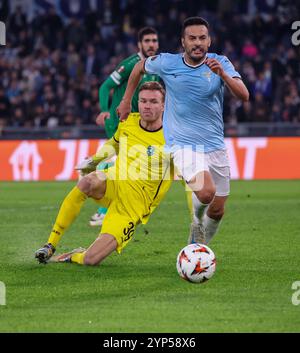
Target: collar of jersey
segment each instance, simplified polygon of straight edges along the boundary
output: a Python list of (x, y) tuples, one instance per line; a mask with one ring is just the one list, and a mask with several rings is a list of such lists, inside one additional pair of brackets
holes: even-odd
[(155, 130), (148, 130), (144, 128), (141, 124), (141, 120), (139, 120), (139, 124), (140, 128), (142, 128), (144, 131), (152, 133), (153, 132), (157, 132), (162, 129), (163, 126), (162, 126), (159, 128)]
[(201, 63), (195, 66), (193, 66), (189, 64), (185, 61), (184, 54), (183, 52), (182, 56), (182, 60), (185, 65), (189, 67), (194, 69), (198, 68), (203, 65), (207, 57), (207, 54)]

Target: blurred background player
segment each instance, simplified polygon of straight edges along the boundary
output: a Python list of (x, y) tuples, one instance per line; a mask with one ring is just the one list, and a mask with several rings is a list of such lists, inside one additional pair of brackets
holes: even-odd
[[(139, 113), (131, 113), (126, 122), (122, 122), (113, 136), (96, 154), (88, 160), (83, 161), (78, 168), (84, 173), (89, 173), (80, 180), (63, 201), (54, 225), (47, 243), (44, 247), (36, 251), (35, 256), (40, 263), (46, 263), (52, 256), (62, 236), (77, 217), (84, 203), (89, 196), (97, 202), (108, 207), (108, 212), (103, 222), (100, 235), (87, 250), (80, 248), (56, 257), (55, 262), (71, 262), (86, 265), (97, 265), (115, 249), (119, 254), (131, 239), (136, 227), (140, 223), (145, 224), (154, 210), (159, 204), (169, 188), (173, 179), (172, 167), (169, 154), (164, 151), (165, 142), (162, 129), (162, 116), (164, 108), (165, 91), (158, 82), (148, 82), (141, 86), (139, 94)], [(98, 170), (90, 173), (89, 172), (96, 169), (96, 164), (110, 157), (114, 154), (118, 155), (115, 165), (104, 172)], [(140, 153), (127, 153), (133, 148)], [(124, 179), (124, 169), (128, 170)]]
[(145, 72), (158, 74), (164, 81), (166, 88), (166, 103), (163, 122), (166, 144), (173, 157), (174, 165), (179, 171), (185, 181), (193, 191), (194, 220), (192, 221), (188, 243), (208, 243), (217, 231), (220, 222), (224, 214), (225, 203), (230, 191), (230, 168), (224, 140), (223, 105), (225, 84), (234, 96), (242, 101), (249, 101), (249, 93), (239, 74), (226, 56), (208, 52), (211, 42), (208, 22), (200, 17), (190, 17), (183, 22), (181, 37), (181, 41), (184, 52), (177, 54), (164, 53), (144, 60), (136, 65), (128, 81), (127, 88), (119, 108), (120, 120), (125, 119), (130, 111), (132, 95), (141, 77)]
[[(100, 87), (99, 92), (99, 99), (101, 110), (101, 112), (98, 116), (96, 122), (97, 124), (105, 127), (106, 137), (111, 138), (117, 130), (119, 119), (116, 112), (116, 108), (120, 103), (124, 94), (129, 76), (133, 68), (137, 62), (148, 57), (156, 54), (159, 46), (157, 31), (151, 27), (143, 27), (138, 33), (138, 42), (137, 44), (139, 52), (123, 60), (112, 73), (103, 83)], [(90, 226), (100, 226), (108, 209), (103, 207), (99, 207), (96, 213), (90, 218)], [(150, 81), (159, 81), (159, 76), (145, 73), (141, 80), (139, 87), (144, 83)], [(133, 97), (132, 104), (132, 112), (138, 112), (138, 89), (137, 89)], [(99, 170), (109, 168), (112, 164), (111, 162), (97, 165)], [(112, 97), (110, 103), (110, 96), (112, 90)]]

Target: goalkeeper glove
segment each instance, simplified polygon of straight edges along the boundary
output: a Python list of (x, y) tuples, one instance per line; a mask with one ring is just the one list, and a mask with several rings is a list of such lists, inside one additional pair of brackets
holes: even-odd
[(84, 160), (75, 167), (75, 170), (81, 171), (80, 172), (81, 175), (85, 175), (90, 173), (96, 170), (97, 164), (98, 166), (99, 160), (94, 156), (90, 157), (89, 157)]

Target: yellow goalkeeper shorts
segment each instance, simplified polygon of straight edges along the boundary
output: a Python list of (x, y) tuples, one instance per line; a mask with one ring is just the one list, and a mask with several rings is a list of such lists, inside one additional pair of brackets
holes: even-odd
[(150, 207), (142, 192), (131, 184), (124, 181), (106, 179), (106, 191), (104, 197), (100, 200), (95, 201), (102, 206), (108, 208), (108, 210), (103, 221), (101, 230), (101, 234), (107, 233), (113, 235), (117, 241), (118, 245), (116, 250), (119, 254), (122, 250), (129, 242), (132, 238), (137, 225), (150, 213)]

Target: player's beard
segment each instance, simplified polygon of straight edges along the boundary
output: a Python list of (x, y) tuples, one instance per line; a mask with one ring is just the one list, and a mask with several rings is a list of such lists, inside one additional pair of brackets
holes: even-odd
[[(207, 49), (206, 51), (203, 47), (195, 47), (190, 50), (186, 50), (186, 54), (187, 54), (191, 61), (193, 61), (195, 65), (196, 65), (202, 62), (204, 59), (207, 53)], [(192, 54), (197, 50), (198, 50), (203, 53), (202, 54), (201, 56)]]
[[(146, 51), (142, 48), (142, 53), (145, 58), (148, 58), (150, 56), (156, 55), (156, 53), (154, 49), (150, 48)], [(151, 53), (151, 54), (149, 53), (150, 51)]]

